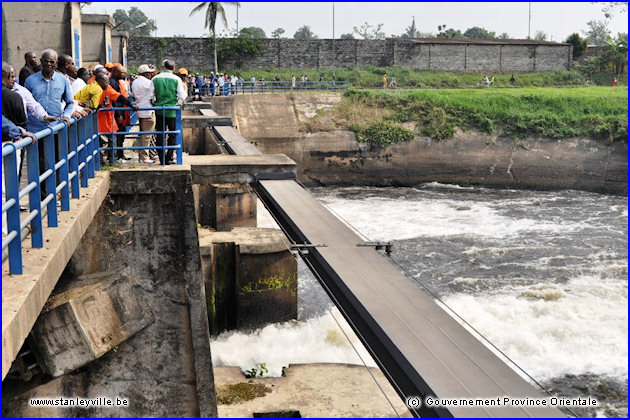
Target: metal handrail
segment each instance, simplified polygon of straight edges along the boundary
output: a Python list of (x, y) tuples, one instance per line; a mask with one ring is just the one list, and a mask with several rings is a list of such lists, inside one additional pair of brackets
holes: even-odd
[(166, 165), (165, 157), (166, 151), (171, 149), (176, 151), (176, 164), (181, 165), (183, 161), (183, 143), (181, 111), (181, 106), (159, 106), (155, 107), (140, 107), (134, 110), (128, 107), (122, 107), (100, 108), (97, 112), (110, 112), (112, 117), (112, 121), (114, 121), (115, 115), (115, 111), (125, 111), (131, 113), (132, 126), (137, 118), (137, 111), (176, 111), (175, 122), (175, 130), (170, 131), (166, 129), (164, 119), (162, 130), (147, 131), (133, 131), (134, 136), (146, 134), (160, 134), (164, 135), (169, 134), (176, 134), (176, 144), (168, 147), (166, 138), (161, 146), (125, 146), (119, 147), (115, 145), (116, 143), (115, 139), (119, 136), (125, 136), (129, 134), (129, 131), (121, 132), (98, 132), (99, 135), (113, 136), (109, 146), (100, 149), (106, 151), (113, 157), (115, 151), (122, 150), (160, 150), (162, 154), (161, 165)]
[[(101, 148), (99, 144), (99, 134), (115, 136), (129, 133), (101, 133), (98, 129), (98, 112), (111, 112), (114, 118), (114, 111), (133, 111), (126, 107), (103, 108), (80, 119), (70, 118), (70, 124), (63, 122), (57, 122), (36, 133), (37, 143), (30, 138), (25, 138), (13, 143), (2, 143), (3, 172), (6, 187), (2, 205), (3, 219), (6, 214), (7, 234), (2, 237), (3, 263), (8, 257), (10, 274), (23, 274), (22, 243), (30, 234), (32, 248), (43, 248), (43, 219), (46, 218), (48, 227), (58, 227), (58, 211), (70, 211), (71, 198), (76, 199), (80, 198), (80, 188), (88, 187), (88, 180), (94, 177), (96, 171), (100, 170), (100, 151), (155, 149), (162, 150), (163, 164), (166, 149), (175, 149), (177, 153), (177, 164), (181, 164), (183, 147), (181, 113), (180, 106), (139, 108), (138, 110), (176, 110), (176, 130), (170, 131), (165, 130), (145, 132), (141, 131), (134, 134), (176, 134), (176, 145), (157, 147), (120, 147)], [(27, 183), (21, 190), (18, 175), (18, 151), (26, 152), (27, 170)], [(20, 211), (20, 200), (28, 194), (28, 212), (21, 218)], [(43, 150), (42, 167), (40, 172), (39, 149)]]
[[(3, 262), (5, 258), (4, 250), (8, 249), (9, 269), (11, 274), (23, 274), (22, 251), (22, 242), (30, 232), (32, 248), (43, 248), (43, 218), (46, 217), (48, 227), (58, 227), (58, 200), (62, 211), (70, 211), (70, 198), (80, 198), (80, 188), (88, 187), (88, 178), (93, 178), (99, 166), (96, 126), (96, 112), (80, 119), (70, 118), (70, 124), (58, 122), (34, 134), (44, 151), (42, 173), (40, 173), (39, 145), (30, 138), (26, 138), (13, 143), (4, 143), (2, 149), (3, 167), (6, 189), (2, 208), (3, 218), (6, 214), (7, 234), (2, 240)], [(27, 168), (27, 185), (21, 190), (19, 189), (18, 168), (18, 151), (26, 152)], [(29, 211), (22, 221), (19, 200), (28, 194)], [(55, 157), (56, 149), (60, 160)], [(46, 195), (41, 197), (44, 190)]]
[[(316, 91), (334, 91), (345, 90), (349, 88), (349, 81), (296, 81), (295, 86), (293, 86), (291, 81), (277, 81), (269, 80), (252, 82), (239, 80), (233, 90), (231, 84), (228, 84), (228, 95), (237, 94), (264, 93), (285, 92)], [(225, 90), (225, 85), (222, 91), (218, 85), (215, 90), (215, 96), (227, 96)], [(209, 95), (211, 91), (210, 86), (204, 85), (201, 90), (201, 95)]]

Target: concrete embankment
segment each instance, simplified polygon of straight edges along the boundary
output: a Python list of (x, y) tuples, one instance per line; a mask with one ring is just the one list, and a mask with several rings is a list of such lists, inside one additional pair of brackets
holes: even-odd
[(475, 184), (498, 187), (544, 189), (576, 189), (588, 191), (627, 194), (627, 143), (612, 143), (586, 138), (557, 139), (500, 137), (481, 133), (458, 131), (452, 138), (438, 142), (425, 137), (417, 137), (411, 142), (380, 148), (358, 143), (351, 131), (337, 131), (308, 133), (303, 130), (304, 124), (320, 110), (331, 110), (342, 98), (339, 94), (281, 94), (275, 95), (246, 95), (212, 99), (213, 108), (218, 114), (232, 117), (239, 131), (265, 153), (284, 153), (298, 164), (300, 180), (309, 186), (356, 185), (397, 186), (411, 186), (426, 182), (455, 183), (465, 185)]
[[(55, 296), (68, 298), (77, 315), (80, 309), (79, 327), (70, 309), (53, 320), (43, 320), (47, 325), (33, 329), (41, 335), (31, 346), (47, 351), (48, 359), (75, 362), (78, 350), (92, 362), (52, 380), (45, 376), (22, 381), (13, 377), (3, 380), (3, 416), (20, 417), (213, 417), (217, 416), (211, 360), (205, 291), (202, 276), (190, 168), (183, 165), (156, 169), (122, 169), (110, 172), (111, 182), (109, 193), (88, 227), (56, 285), (53, 296), (37, 323), (54, 309)], [(129, 404), (122, 406), (36, 406), (29, 404), (29, 398), (51, 398), (60, 396), (72, 398), (93, 398), (102, 397), (126, 399)], [(124, 288), (111, 299), (110, 311), (98, 310), (95, 299), (102, 295), (88, 294), (84, 290), (99, 286), (93, 282), (108, 277), (117, 277)], [(131, 324), (115, 325), (108, 321), (117, 316), (123, 320), (141, 317), (139, 328), (130, 329)], [(85, 330), (90, 346), (106, 350), (93, 355), (86, 355), (80, 338)], [(143, 304), (139, 306), (123, 298), (137, 292)], [(66, 296), (69, 289), (86, 298), (73, 300)], [(116, 335), (123, 335), (122, 340), (116, 340)]]

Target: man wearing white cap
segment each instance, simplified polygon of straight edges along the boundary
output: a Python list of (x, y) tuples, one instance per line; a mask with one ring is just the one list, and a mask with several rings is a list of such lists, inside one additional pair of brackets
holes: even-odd
[[(156, 71), (155, 66), (144, 64), (138, 67), (138, 76), (132, 84), (131, 89), (136, 101), (136, 105), (141, 108), (146, 107), (151, 107), (151, 96), (149, 91), (151, 86), (151, 79), (154, 75)], [(154, 126), (153, 111), (138, 111), (140, 131), (153, 131)], [(146, 163), (152, 163), (155, 161), (149, 158), (148, 149), (143, 149), (139, 151), (139, 162)], [(152, 135), (146, 134), (142, 134), (140, 140), (140, 146), (144, 147), (149, 146)]]

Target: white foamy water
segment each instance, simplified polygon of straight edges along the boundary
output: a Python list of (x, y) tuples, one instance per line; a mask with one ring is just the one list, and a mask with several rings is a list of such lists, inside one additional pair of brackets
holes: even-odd
[(501, 238), (519, 235), (525, 232), (539, 232), (560, 233), (580, 228), (572, 223), (553, 223), (525, 218), (513, 218), (502, 215), (492, 205), (471, 201), (458, 201), (446, 199), (434, 200), (395, 199), (375, 197), (369, 197), (362, 200), (348, 200), (332, 196), (327, 196), (321, 199), (331, 210), (371, 240), (403, 240), (422, 237), (468, 235), (495, 238)]
[[(269, 372), (268, 376), (281, 376), (283, 367), (287, 367), (291, 363), (339, 363), (376, 365), (336, 308), (332, 312), (300, 322), (290, 322), (273, 324), (250, 333), (226, 332), (211, 341), (213, 366), (240, 366), (244, 372), (261, 363), (265, 363)], [(344, 327), (342, 332), (335, 319)], [(344, 332), (349, 337), (350, 341), (345, 337)], [(358, 353), (352, 347), (358, 348)]]
[(456, 294), (446, 297), (444, 302), (537, 380), (545, 380), (566, 375), (594, 374), (613, 377), (621, 381), (628, 378), (628, 350), (627, 281), (604, 281), (589, 276), (573, 278), (566, 284), (541, 284), (508, 288), (490, 294), (476, 295)]

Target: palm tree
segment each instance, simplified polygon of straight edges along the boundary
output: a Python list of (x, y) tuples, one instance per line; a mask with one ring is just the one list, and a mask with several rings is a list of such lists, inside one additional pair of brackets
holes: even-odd
[(211, 30), (213, 40), (214, 62), (215, 73), (218, 73), (217, 51), (216, 44), (216, 29), (215, 29), (217, 14), (221, 16), (224, 26), (228, 26), (225, 10), (223, 6), (225, 4), (233, 5), (240, 8), (240, 2), (201, 2), (190, 12), (189, 17), (196, 13), (205, 9), (206, 13), (204, 28)]
[(316, 36), (311, 30), (310, 26), (304, 25), (303, 25), (295, 32), (294, 37), (296, 39), (313, 39), (317, 38), (317, 34)]

